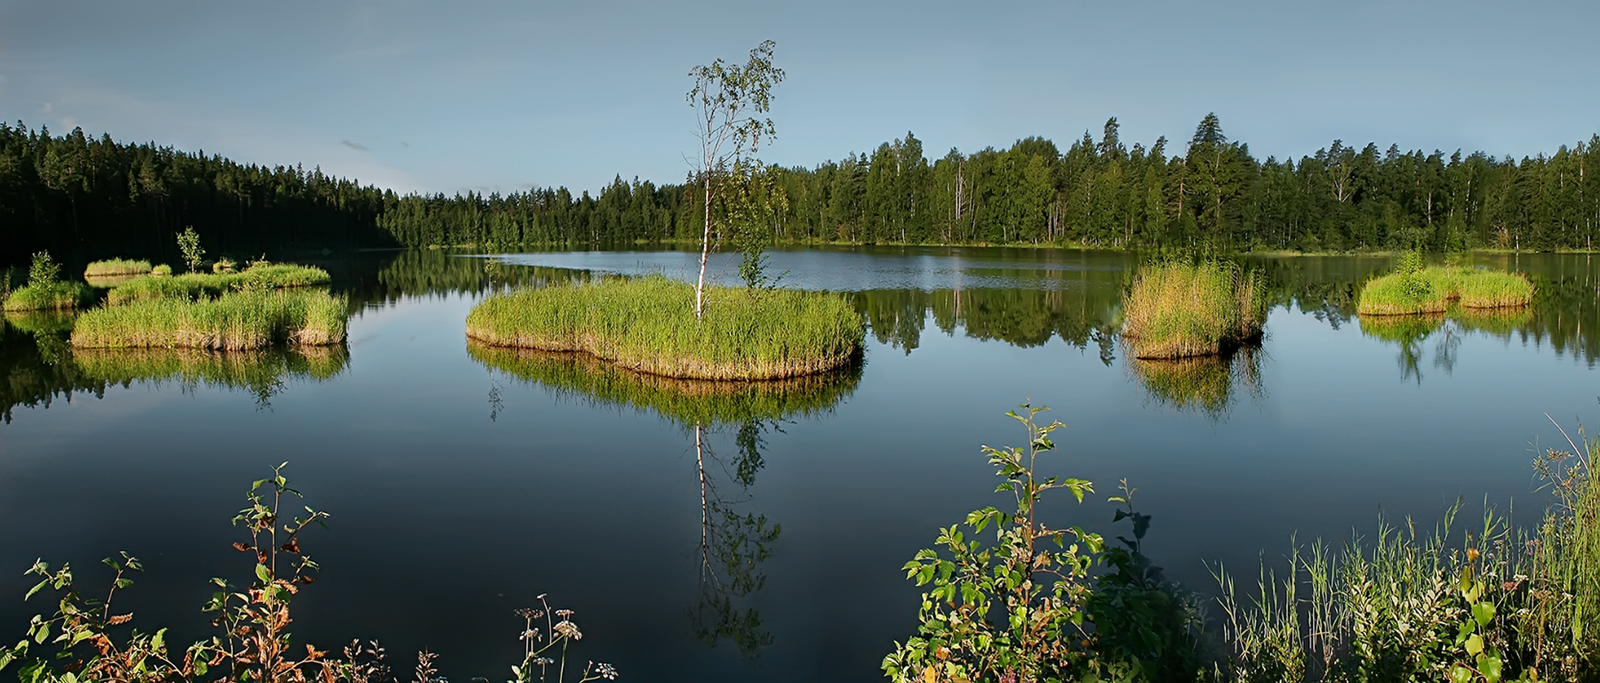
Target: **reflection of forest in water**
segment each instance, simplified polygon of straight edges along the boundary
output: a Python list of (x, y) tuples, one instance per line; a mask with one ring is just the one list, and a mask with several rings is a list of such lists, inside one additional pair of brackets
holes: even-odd
[[(782, 526), (751, 509), (756, 478), (765, 465), (763, 451), (770, 435), (781, 434), (785, 423), (830, 412), (856, 389), (861, 376), (861, 365), (823, 374), (781, 380), (745, 382), (686, 380), (635, 373), (583, 353), (554, 353), (489, 346), (468, 340), (468, 355), (500, 375), (545, 389), (557, 398), (652, 413), (683, 428), (692, 442), (700, 507), (700, 536), (696, 552), (697, 588), (695, 602), (687, 611), (695, 637), (710, 646), (730, 640), (745, 657), (754, 659), (773, 641), (759, 611), (748, 604), (767, 581), (762, 564), (771, 557)], [(492, 384), (488, 398), (491, 420), (506, 409), (498, 382)]]
[(0, 329), (0, 419), (9, 424), (16, 406), (48, 408), (55, 399), (70, 401), (75, 393), (103, 397), (107, 388), (141, 383), (176, 386), (185, 392), (201, 387), (246, 391), (254, 395), (259, 408), (270, 408), (272, 398), (286, 389), (290, 383), (301, 380), (324, 381), (338, 375), (348, 365), (349, 353), (344, 346), (279, 348), (253, 352), (220, 352), (190, 349), (72, 349), (68, 343), (74, 318), (71, 314), (7, 315)]

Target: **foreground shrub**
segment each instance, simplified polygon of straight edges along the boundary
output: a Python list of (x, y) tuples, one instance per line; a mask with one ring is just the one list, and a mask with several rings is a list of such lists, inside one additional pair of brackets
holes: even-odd
[(658, 275), (636, 279), (611, 279), (593, 283), (520, 290), (507, 295), (493, 296), (473, 308), (467, 319), (467, 336), (490, 345), (554, 351), (582, 351), (631, 370), (670, 377), (721, 380), (742, 380), (788, 378), (827, 371), (850, 364), (860, 351), (865, 330), (861, 318), (843, 298), (834, 294), (788, 290), (754, 291), (729, 288), (708, 288), (705, 315), (698, 321), (694, 315), (694, 287)]
[(233, 351), (261, 349), (279, 342), (312, 345), (338, 344), (346, 337), (345, 299), (318, 291), (251, 291), (226, 294), (214, 300), (154, 299), (88, 311), (79, 317), (70, 343), (77, 348), (192, 348)]
[(1169, 262), (1141, 268), (1123, 303), (1123, 337), (1131, 342), (1134, 356), (1141, 359), (1193, 357), (1218, 354), (1246, 342), (1260, 338), (1266, 315), (1266, 301), (1259, 273), (1243, 271), (1233, 264), (1209, 262), (1196, 265)]
[(151, 263), (146, 260), (134, 260), (118, 258), (92, 262), (87, 266), (84, 274), (86, 278), (93, 277), (106, 277), (128, 275), (139, 275), (148, 274), (152, 268)]
[[(285, 506), (302, 498), (281, 473), (286, 464), (273, 468), (273, 476), (255, 481), (246, 492), (246, 506), (232, 521), (246, 529), (248, 540), (232, 543), (233, 550), (247, 554), (253, 567), (247, 587), (240, 588), (221, 578), (211, 580), (216, 590), (202, 608), (219, 634), (183, 647), (169, 647), (166, 628), (144, 633), (130, 626), (133, 614), (116, 614), (112, 607), (118, 592), (134, 586), (133, 574), (144, 570), (141, 561), (125, 552), (102, 561), (114, 573), (105, 601), (87, 598), (74, 589), (75, 575), (70, 564), (56, 569), (39, 560), (26, 573), (41, 578), (26, 594), (25, 600), (48, 588), (60, 594), (54, 616), (34, 615), (24, 638), (13, 647), (0, 647), (0, 671), (16, 663), (19, 679), (28, 683), (86, 683), (100, 681), (154, 683), (380, 683), (397, 680), (378, 643), (356, 641), (343, 649), (343, 656), (305, 644), (296, 648), (289, 631), (292, 601), (315, 580), (319, 567), (301, 548), (302, 535), (314, 524), (326, 528), (327, 513), (302, 505), (303, 512)], [(540, 607), (515, 610), (523, 620), (524, 657), (520, 665), (512, 665), (513, 683), (531, 683), (534, 678), (563, 682), (570, 648), (584, 636), (566, 610), (552, 610), (541, 594)], [(579, 682), (618, 678), (611, 664), (590, 662), (581, 668), (573, 666)], [(444, 681), (434, 666), (437, 655), (425, 650), (417, 654), (416, 678), (423, 683)]]
[[(1023, 404), (1023, 411), (1007, 413), (1026, 427), (1028, 447), (982, 450), (1003, 481), (995, 491), (1011, 493), (1017, 507), (1014, 514), (988, 507), (968, 513), (964, 524), (939, 529), (938, 549), (922, 549), (903, 569), (920, 586), (933, 585), (921, 598), (918, 633), (882, 660), (882, 669), (896, 683), (974, 681), (1192, 680), (1198, 675), (1197, 616), (1188, 601), (1164, 581), (1140, 549), (1151, 518), (1133, 511), (1125, 481), (1123, 495), (1110, 499), (1128, 507), (1116, 511), (1115, 521), (1130, 520), (1134, 539), (1121, 538), (1125, 548), (1107, 549), (1101, 536), (1076, 527), (1050, 528), (1039, 518), (1039, 505), (1045, 492), (1065, 488), (1081, 503), (1093, 483), (1080, 479), (1036, 476), (1037, 457), (1055, 446), (1049, 435), (1062, 424), (1037, 425), (1034, 417), (1044, 409)], [(1099, 563), (1113, 570), (1096, 578), (1090, 572)], [(984, 531), (993, 525), (992, 543), (983, 543)]]

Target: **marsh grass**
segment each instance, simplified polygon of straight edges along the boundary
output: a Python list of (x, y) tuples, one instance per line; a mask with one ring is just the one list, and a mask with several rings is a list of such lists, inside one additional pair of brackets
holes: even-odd
[(861, 351), (865, 329), (860, 316), (843, 297), (834, 294), (788, 290), (757, 291), (709, 287), (704, 318), (694, 319), (694, 287), (657, 275), (635, 279), (611, 279), (577, 285), (528, 288), (489, 298), (472, 309), (466, 321), (467, 335), (488, 345), (552, 351), (584, 352), (632, 371), (685, 379), (732, 380), (781, 379), (825, 372), (853, 363)]
[(1168, 262), (1148, 266), (1140, 270), (1123, 301), (1122, 337), (1130, 342), (1134, 357), (1141, 359), (1169, 359), (1215, 355), (1261, 337), (1266, 315), (1267, 301), (1259, 272), (1242, 270), (1230, 263), (1208, 262), (1194, 265), (1178, 262)]
[(1467, 308), (1484, 309), (1522, 307), (1527, 306), (1533, 299), (1534, 287), (1524, 274), (1517, 273), (1483, 270), (1475, 270), (1463, 273), (1459, 280), (1458, 288), (1460, 304)]
[(136, 260), (117, 258), (92, 262), (87, 266), (84, 274), (85, 278), (105, 277), (129, 275), (139, 275), (148, 274), (152, 269), (151, 263), (146, 260)]
[(138, 278), (114, 288), (107, 295), (107, 305), (124, 305), (132, 302), (159, 299), (185, 299), (214, 298), (229, 292), (263, 289), (276, 289), (327, 284), (330, 280), (328, 273), (320, 268), (288, 264), (273, 264), (257, 263), (240, 272), (206, 273), (191, 273), (175, 276), (152, 276)]
[(4, 310), (8, 312), (35, 311), (64, 311), (76, 309), (92, 300), (93, 296), (91, 289), (85, 283), (65, 281), (56, 281), (43, 284), (31, 284), (12, 290), (4, 302)]
[(1223, 415), (1237, 398), (1241, 389), (1252, 395), (1258, 394), (1260, 362), (1255, 348), (1245, 346), (1232, 353), (1221, 356), (1196, 357), (1176, 359), (1129, 359), (1128, 368), (1151, 398), (1180, 411), (1196, 411), (1215, 416)]
[(75, 348), (192, 348), (233, 351), (261, 349), (280, 342), (308, 345), (340, 344), (346, 337), (345, 298), (311, 290), (275, 291), (249, 291), (224, 294), (215, 300), (151, 299), (120, 306), (110, 306), (86, 312), (78, 320), (70, 341)]
[[(1288, 567), (1261, 568), (1251, 596), (1241, 600), (1234, 578), (1218, 567), (1226, 640), (1232, 653), (1224, 681), (1600, 680), (1600, 490), (1590, 468), (1598, 445), (1584, 435), (1582, 444), (1566, 438), (1569, 449), (1549, 449), (1533, 463), (1555, 499), (1535, 527), (1516, 528), (1509, 519), (1486, 507), (1480, 525), (1455, 530), (1460, 504), (1449, 509), (1438, 526), (1431, 530), (1381, 521), (1373, 537), (1357, 536), (1337, 547), (1318, 542), (1305, 549), (1291, 542)], [(1493, 677), (1473, 676), (1463, 667), (1495, 673)]]
[(492, 346), (469, 339), (467, 352), (478, 362), (512, 376), (544, 386), (559, 395), (655, 412), (685, 426), (739, 425), (754, 420), (787, 420), (827, 411), (855, 390), (861, 375), (860, 363), (839, 370), (777, 380), (733, 381), (682, 379), (634, 372), (582, 352), (553, 352)]

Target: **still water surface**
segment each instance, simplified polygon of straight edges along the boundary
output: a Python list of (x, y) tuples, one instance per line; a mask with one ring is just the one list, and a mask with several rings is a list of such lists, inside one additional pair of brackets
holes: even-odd
[[(1125, 359), (1113, 336), (1118, 296), (1137, 258), (1115, 253), (982, 249), (806, 249), (775, 252), (771, 265), (791, 286), (847, 292), (871, 324), (864, 367), (832, 377), (760, 389), (652, 381), (572, 360), (470, 347), (462, 331), (465, 313), (490, 290), (612, 274), (690, 275), (694, 256), (683, 252), (565, 252), (474, 257), (428, 252), (353, 256), (324, 263), (353, 304), (348, 349), (242, 357), (176, 353), (70, 354), (59, 339), (71, 321), (11, 317), (0, 340), (0, 634), (15, 634), (44, 601), (22, 604), (22, 572), (35, 557), (74, 563), (85, 586), (104, 585), (94, 562), (121, 549), (145, 559), (148, 570), (126, 597), (138, 623), (197, 638), (207, 627), (198, 610), (213, 575), (247, 581), (249, 559), (227, 549), (244, 489), (280, 461), (314, 506), (332, 512), (332, 529), (302, 543), (325, 569), (296, 605), (295, 636), (327, 648), (355, 637), (380, 639), (395, 654), (430, 647), (449, 678), (501, 680), (520, 652), (513, 610), (548, 592), (555, 605), (573, 608), (585, 634), (576, 657), (616, 663), (625, 680), (877, 680), (879, 658), (914, 628), (917, 592), (897, 568), (968, 510), (1000, 502), (978, 446), (1020, 443), (1021, 428), (1001, 414), (1028, 398), (1068, 425), (1046, 471), (1094, 480), (1098, 493), (1080, 506), (1063, 497), (1050, 506), (1054, 521), (1113, 531), (1108, 496), (1122, 477), (1136, 487), (1135, 505), (1155, 518), (1146, 546), (1171, 577), (1209, 593), (1216, 562), (1243, 573), (1281, 558), (1290, 541), (1371, 531), (1379, 515), (1432, 525), (1456, 499), (1497, 505), (1528, 521), (1544, 503), (1528, 468), (1532, 447), (1559, 439), (1545, 413), (1568, 425), (1597, 414), (1596, 270), (1588, 256), (1482, 257), (1481, 264), (1530, 272), (1542, 293), (1529, 312), (1383, 324), (1354, 317), (1353, 296), (1361, 279), (1389, 267), (1386, 259), (1353, 257), (1260, 259), (1276, 296), (1263, 347), (1223, 363), (1151, 365)], [(724, 257), (711, 270), (727, 280), (736, 268)]]

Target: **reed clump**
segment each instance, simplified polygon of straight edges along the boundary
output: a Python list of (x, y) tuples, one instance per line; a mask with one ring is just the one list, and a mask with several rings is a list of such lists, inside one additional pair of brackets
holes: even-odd
[(66, 311), (76, 309), (92, 299), (92, 292), (88, 286), (79, 282), (59, 281), (42, 285), (30, 284), (12, 291), (5, 300), (4, 310), (10, 312), (39, 311)]
[(150, 273), (152, 269), (151, 263), (147, 260), (139, 260), (114, 258), (105, 260), (91, 262), (86, 268), (84, 274), (85, 278), (122, 276), (127, 275), (141, 275)]
[(695, 319), (693, 287), (657, 275), (635, 279), (611, 279), (583, 284), (524, 289), (485, 300), (473, 309), (466, 320), (467, 335), (488, 345), (553, 351), (584, 352), (632, 371), (677, 378), (719, 380), (749, 380), (789, 378), (829, 371), (852, 363), (861, 351), (865, 329), (859, 314), (839, 295), (787, 290), (708, 289), (704, 317)]
[(492, 346), (469, 339), (467, 352), (478, 362), (518, 378), (542, 385), (557, 394), (582, 400), (652, 411), (683, 425), (741, 424), (753, 420), (787, 420), (827, 411), (855, 390), (861, 376), (859, 363), (836, 371), (775, 380), (753, 381), (728, 381), (683, 379), (633, 372), (585, 353), (544, 351)]
[(1134, 357), (1142, 359), (1169, 359), (1216, 355), (1261, 337), (1266, 315), (1266, 297), (1259, 273), (1244, 271), (1232, 264), (1215, 262), (1196, 264), (1169, 262), (1149, 266), (1140, 270), (1130, 291), (1124, 296), (1122, 337), (1131, 343)]
[(1523, 274), (1488, 270), (1477, 270), (1464, 273), (1460, 278), (1458, 287), (1460, 303), (1463, 307), (1480, 309), (1507, 308), (1527, 306), (1533, 300), (1534, 286)]
[(1600, 490), (1590, 468), (1598, 444), (1585, 438), (1583, 447), (1549, 450), (1534, 463), (1556, 499), (1534, 528), (1518, 528), (1492, 510), (1485, 510), (1481, 523), (1461, 532), (1453, 529), (1458, 508), (1451, 508), (1433, 531), (1381, 523), (1373, 538), (1356, 537), (1340, 548), (1317, 542), (1308, 549), (1293, 548), (1282, 574), (1262, 568), (1251, 598), (1239, 600), (1233, 578), (1219, 570), (1225, 639), (1230, 651), (1226, 674), (1216, 679), (1232, 681), (1313, 680), (1600, 681)]
[(107, 295), (107, 305), (123, 305), (137, 301), (160, 299), (217, 297), (227, 292), (264, 289), (277, 289), (327, 284), (331, 278), (322, 268), (289, 264), (273, 264), (258, 262), (239, 272), (191, 273), (174, 276), (153, 275), (138, 278), (114, 288)]
[(70, 342), (76, 348), (190, 348), (233, 351), (262, 349), (281, 342), (305, 345), (338, 344), (346, 337), (345, 299), (319, 291), (244, 291), (224, 294), (216, 299), (153, 299), (88, 311), (79, 317)]

